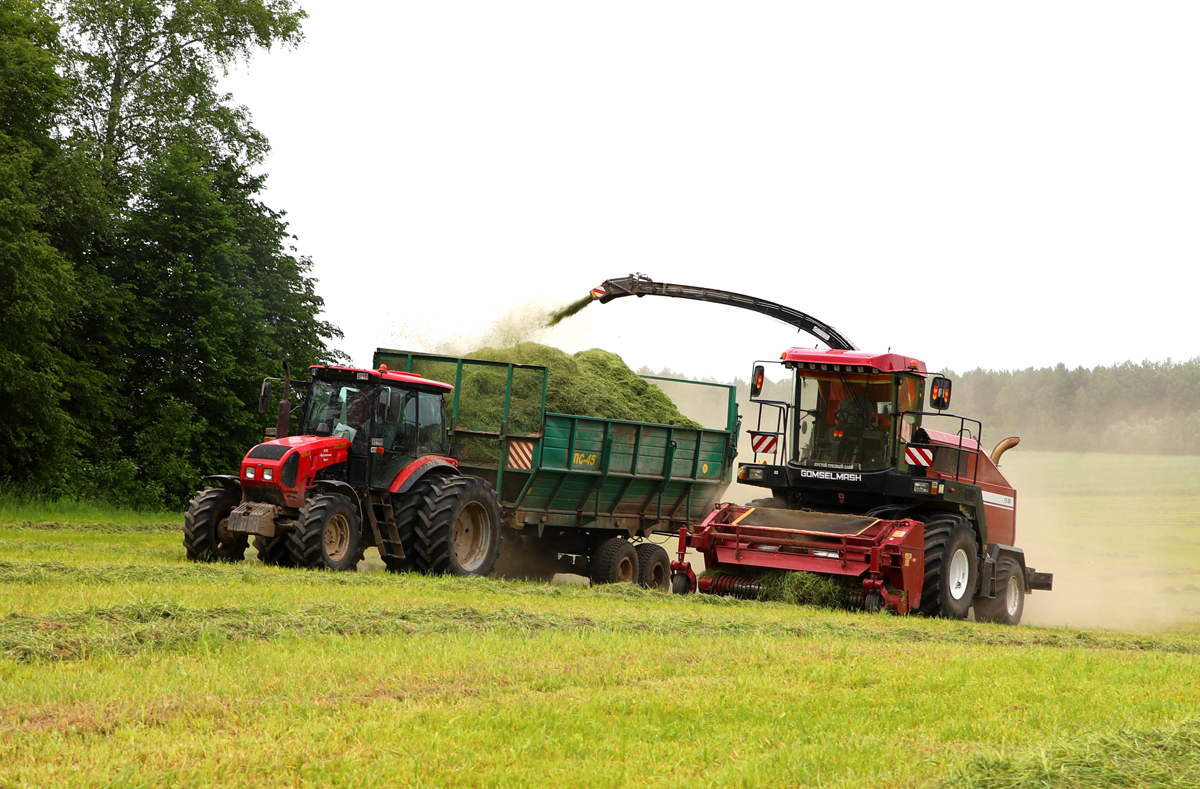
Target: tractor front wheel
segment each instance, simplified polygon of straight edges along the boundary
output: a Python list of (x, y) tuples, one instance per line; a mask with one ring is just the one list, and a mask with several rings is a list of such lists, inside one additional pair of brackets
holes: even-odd
[(184, 531), (184, 545), (187, 557), (190, 561), (203, 562), (225, 561), (230, 562), (243, 560), (248, 543), (247, 535), (228, 532), (228, 521), (230, 513), (240, 503), (241, 497), (236, 493), (223, 488), (209, 488), (199, 492), (193, 499), (185, 516)]
[(320, 493), (309, 498), (301, 512), (294, 531), (289, 536), (287, 545), (297, 566), (343, 571), (355, 569), (362, 556), (362, 550), (360, 546), (361, 524), (355, 503), (341, 494)]
[(641, 543), (636, 546), (638, 565), (638, 583), (644, 587), (664, 592), (669, 592), (671, 579), (670, 559), (664, 548), (660, 545), (652, 543)]
[(475, 575), (488, 575), (492, 573), (499, 554), (502, 521), (497, 494), (490, 484), (478, 477), (464, 475), (440, 477), (428, 488), (420, 511), (413, 524), (414, 563), (417, 569), (430, 574)]
[(994, 598), (976, 598), (974, 605), (976, 620), (1014, 626), (1020, 623), (1023, 613), (1025, 587), (1022, 569), (1014, 559), (1006, 556), (997, 561), (996, 584), (996, 594)]
[(925, 526), (925, 575), (919, 612), (925, 615), (954, 619), (967, 619), (978, 583), (978, 546), (973, 528), (964, 520), (948, 518), (929, 522)]
[(630, 583), (637, 581), (639, 577), (639, 559), (638, 552), (630, 542), (622, 537), (613, 537), (600, 544), (591, 558), (590, 567), (590, 576), (593, 584)]

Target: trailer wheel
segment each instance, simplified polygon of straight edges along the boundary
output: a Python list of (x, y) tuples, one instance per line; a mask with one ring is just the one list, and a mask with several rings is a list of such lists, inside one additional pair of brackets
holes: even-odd
[(406, 572), (415, 569), (414, 529), (422, 506), (433, 485), (441, 475), (433, 474), (422, 477), (406, 493), (393, 497), (393, 507), (396, 529), (405, 554), (405, 558), (380, 556), (389, 572)]
[(362, 556), (362, 550), (360, 544), (361, 524), (355, 503), (342, 494), (322, 493), (309, 498), (301, 512), (296, 527), (288, 538), (288, 547), (297, 565), (301, 567), (322, 568), (340, 571), (355, 569)]
[(1014, 626), (1018, 624), (1022, 618), (1025, 594), (1025, 587), (1022, 569), (1018, 563), (1010, 557), (1002, 557), (997, 563), (996, 586), (996, 596), (992, 598), (976, 598), (974, 605), (976, 621), (996, 623)]
[(640, 543), (635, 547), (638, 563), (638, 583), (644, 587), (668, 593), (670, 589), (671, 578), (670, 559), (664, 548), (660, 545), (652, 543)]
[(428, 489), (418, 516), (414, 521), (414, 565), (421, 571), (434, 574), (473, 575), (490, 575), (498, 558), (502, 522), (497, 494), (490, 484), (475, 476), (439, 477)]
[(197, 562), (231, 562), (243, 560), (248, 543), (248, 535), (231, 533), (227, 529), (229, 515), (241, 500), (239, 495), (224, 488), (209, 488), (199, 492), (193, 499), (185, 515), (184, 530), (184, 543), (187, 559)]
[(259, 560), (264, 564), (269, 566), (292, 567), (297, 566), (295, 560), (288, 546), (288, 534), (276, 534), (273, 538), (260, 535), (255, 536), (253, 543), (258, 555)]
[(635, 582), (639, 577), (639, 556), (634, 546), (622, 537), (613, 537), (600, 544), (590, 560), (590, 576), (593, 584), (601, 584)]
[(968, 616), (978, 582), (978, 547), (973, 529), (964, 521), (956, 519), (930, 521), (925, 526), (925, 574), (919, 613), (930, 616), (964, 620)]

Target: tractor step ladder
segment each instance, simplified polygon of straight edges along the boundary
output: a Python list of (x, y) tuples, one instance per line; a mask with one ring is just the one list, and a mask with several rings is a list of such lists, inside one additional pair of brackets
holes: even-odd
[(390, 495), (386, 492), (371, 492), (368, 511), (377, 546), (382, 557), (406, 558), (396, 522)]

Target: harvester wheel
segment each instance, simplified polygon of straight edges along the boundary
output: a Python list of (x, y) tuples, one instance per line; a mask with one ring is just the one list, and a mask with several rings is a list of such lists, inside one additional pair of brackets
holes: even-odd
[(665, 549), (660, 545), (652, 543), (640, 543), (635, 547), (638, 563), (638, 583), (644, 587), (664, 592), (669, 592), (671, 579), (670, 559)]
[(192, 561), (208, 562), (225, 561), (230, 562), (243, 560), (248, 543), (247, 535), (231, 533), (227, 530), (229, 514), (240, 503), (240, 495), (224, 488), (208, 488), (198, 493), (193, 499), (185, 516), (184, 529), (184, 545), (187, 558)]
[(498, 558), (502, 524), (498, 497), (491, 485), (480, 477), (464, 476), (440, 476), (428, 489), (414, 525), (413, 553), (417, 569), (430, 574), (450, 574), (459, 576), (491, 574)]
[(1022, 569), (1016, 561), (1009, 557), (1001, 557), (997, 563), (996, 574), (996, 594), (994, 598), (976, 598), (974, 604), (976, 621), (996, 623), (1015, 626), (1020, 623), (1023, 613), (1025, 587)]
[(257, 551), (259, 559), (264, 565), (286, 567), (296, 567), (296, 562), (288, 546), (288, 534), (276, 534), (275, 536), (269, 537), (258, 535), (254, 538), (253, 545)]
[(675, 594), (688, 594), (692, 592), (691, 588), (690, 581), (686, 573), (681, 572), (676, 574), (672, 580), (672, 592)]
[(590, 576), (593, 584), (601, 584), (635, 582), (639, 577), (639, 556), (634, 546), (623, 537), (613, 537), (601, 543), (592, 556), (590, 566)]
[(925, 526), (924, 552), (925, 560), (925, 573), (919, 613), (930, 616), (964, 620), (968, 615), (978, 581), (978, 546), (973, 529), (963, 520), (948, 518), (929, 522)]
[(414, 531), (419, 512), (439, 475), (433, 474), (421, 478), (404, 494), (393, 497), (393, 506), (396, 528), (405, 554), (405, 558), (391, 557), (381, 557), (389, 572), (406, 572), (415, 569)]
[(296, 527), (289, 536), (288, 547), (297, 565), (301, 567), (324, 568), (338, 571), (355, 569), (362, 556), (362, 550), (360, 544), (361, 524), (355, 503), (342, 494), (320, 493), (309, 498), (301, 512)]

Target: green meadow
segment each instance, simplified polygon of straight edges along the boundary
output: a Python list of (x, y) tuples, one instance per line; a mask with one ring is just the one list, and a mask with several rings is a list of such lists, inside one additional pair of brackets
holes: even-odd
[[(183, 560), (178, 518), (95, 511), (88, 515), (6, 509), (0, 535), (0, 787), (512, 786), (1047, 787), (1200, 786), (1200, 616), (1194, 591), (1199, 465), (1188, 459), (1013, 453), (1003, 468), (1019, 489), (1019, 538), (1035, 567), (1056, 572), (1056, 591), (1028, 598), (1028, 625), (1014, 628), (649, 592), (626, 586), (601, 588), (366, 572), (337, 574), (267, 568), (252, 560), (232, 565), (191, 565)], [(1087, 593), (1110, 588), (1115, 592), (1093, 605)]]

